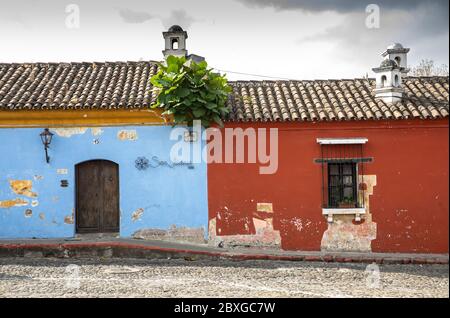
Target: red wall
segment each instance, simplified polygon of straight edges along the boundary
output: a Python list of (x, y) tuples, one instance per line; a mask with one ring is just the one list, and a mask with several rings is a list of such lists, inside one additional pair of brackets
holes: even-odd
[[(377, 175), (377, 185), (370, 199), (370, 210), (377, 227), (377, 237), (372, 243), (372, 252), (401, 252), (448, 253), (449, 231), (449, 184), (448, 171), (449, 159), (448, 120), (404, 121), (321, 123), (233, 124), (228, 123), (227, 127), (279, 128), (279, 168), (275, 175), (260, 175), (258, 164), (208, 164), (209, 219), (215, 218), (220, 210), (225, 216), (217, 220), (217, 227), (221, 229), (220, 235), (255, 234), (255, 228), (245, 228), (246, 220), (252, 219), (258, 202), (273, 202), (274, 214), (274, 229), (280, 231), (283, 250), (320, 250), (322, 237), (328, 226), (321, 210), (322, 183), (321, 166), (313, 161), (321, 157), (320, 147), (317, 143), (316, 138), (363, 137), (370, 139), (364, 150), (364, 157), (373, 157), (373, 162), (365, 164), (365, 175)], [(293, 217), (300, 217), (305, 225), (299, 232), (290, 221)]]

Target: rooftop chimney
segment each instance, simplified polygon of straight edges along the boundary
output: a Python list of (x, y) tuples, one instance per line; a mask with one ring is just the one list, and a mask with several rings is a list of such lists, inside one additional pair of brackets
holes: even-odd
[(385, 58), (379, 67), (373, 69), (376, 75), (376, 82), (375, 97), (382, 100), (386, 103), (395, 103), (401, 101), (403, 96), (404, 91), (402, 85), (402, 77), (407, 75), (409, 70), (407, 67), (407, 54), (410, 49), (404, 48), (400, 43), (396, 43), (389, 46), (385, 52), (381, 55)]
[(189, 63), (193, 61), (197, 63), (201, 62), (205, 60), (205, 58), (201, 56), (193, 54), (188, 55), (188, 52), (186, 48), (186, 40), (188, 36), (187, 32), (183, 30), (180, 26), (174, 25), (166, 32), (162, 32), (165, 40), (165, 49), (163, 52), (165, 60), (169, 56), (186, 57)]
[(187, 32), (183, 30), (180, 26), (174, 25), (166, 32), (162, 32), (165, 40), (165, 49), (163, 52), (165, 58), (172, 55), (179, 57), (186, 57), (188, 53), (186, 49), (186, 40), (188, 36)]
[(395, 43), (387, 47), (385, 52), (382, 53), (382, 56), (386, 59), (392, 60), (396, 62), (399, 66), (403, 68), (402, 72), (403, 76), (406, 76), (410, 69), (408, 67), (407, 58), (407, 54), (408, 54), (410, 50), (409, 48), (405, 48), (399, 43)]

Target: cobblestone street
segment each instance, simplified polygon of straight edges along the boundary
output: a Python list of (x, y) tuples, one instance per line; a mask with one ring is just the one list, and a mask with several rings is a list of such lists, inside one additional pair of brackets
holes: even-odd
[(374, 266), (367, 268), (367, 264), (350, 264), (264, 261), (227, 261), (147, 260), (119, 260), (115, 259), (89, 260), (77, 260), (4, 258), (0, 260), (0, 297), (234, 297), (449, 297), (449, 265), (381, 265), (379, 276)]

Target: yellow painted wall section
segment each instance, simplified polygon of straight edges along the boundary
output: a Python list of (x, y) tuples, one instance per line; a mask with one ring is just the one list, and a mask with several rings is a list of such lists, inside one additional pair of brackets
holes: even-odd
[(172, 117), (168, 116), (163, 116), (161, 110), (143, 109), (135, 109), (131, 110), (121, 109), (119, 110), (29, 110), (7, 111), (0, 111), (0, 128), (31, 127), (70, 127), (83, 126), (87, 127), (96, 126), (115, 126), (138, 125), (168, 125), (173, 123)]

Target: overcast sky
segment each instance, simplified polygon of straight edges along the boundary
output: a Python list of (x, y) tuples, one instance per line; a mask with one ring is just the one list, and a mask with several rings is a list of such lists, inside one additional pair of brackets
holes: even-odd
[[(290, 0), (71, 0), (0, 0), (0, 62), (52, 62), (161, 60), (164, 45), (161, 33), (173, 24), (179, 24), (189, 32), (188, 51), (204, 56), (212, 67), (223, 70), (292, 79), (317, 79), (361, 77), (367, 73), (371, 76), (371, 68), (379, 65), (381, 58), (380, 54), (391, 42), (399, 42), (411, 49), (409, 57), (412, 66), (424, 58), (435, 60), (437, 64), (448, 64), (449, 46), (449, 4), (447, 0)], [(368, 28), (365, 21), (374, 14), (365, 10), (369, 3), (376, 3), (380, 9), (380, 28)], [(230, 79), (259, 79), (251, 76), (228, 73)], [(79, 10), (79, 27), (73, 18), (77, 13), (70, 4), (75, 4)]]

